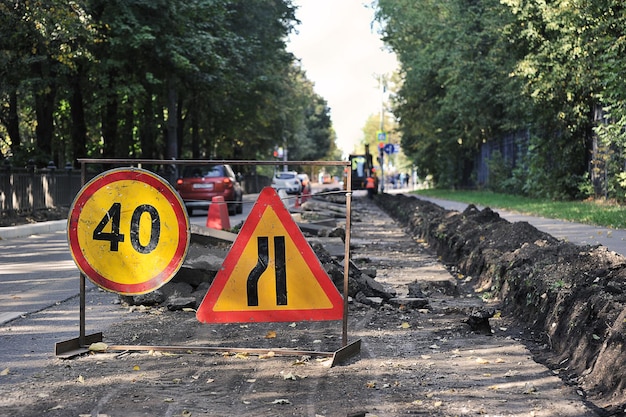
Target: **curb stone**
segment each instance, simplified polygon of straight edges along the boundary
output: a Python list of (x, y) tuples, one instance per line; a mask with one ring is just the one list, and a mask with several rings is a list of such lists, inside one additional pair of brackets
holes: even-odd
[(25, 225), (0, 227), (0, 240), (27, 237), (32, 235), (50, 233), (61, 231), (65, 231), (67, 226), (67, 220), (58, 220), (54, 221), (41, 222)]

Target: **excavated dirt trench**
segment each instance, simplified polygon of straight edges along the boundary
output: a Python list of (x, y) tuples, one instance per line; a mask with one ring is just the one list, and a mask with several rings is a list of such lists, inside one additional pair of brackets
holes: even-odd
[(481, 211), (470, 205), (463, 213), (446, 211), (431, 203), (402, 195), (383, 195), (376, 200), (387, 212), (410, 229), (413, 235), (427, 242), (444, 263), (455, 268), (478, 291), (499, 304), (503, 315), (518, 318), (517, 322), (534, 335), (535, 341), (545, 348), (537, 353), (539, 358), (546, 363), (566, 382), (577, 385), (584, 395), (609, 413), (622, 414), (626, 400), (626, 377), (624, 339), (626, 320), (626, 258), (599, 246), (581, 246), (558, 240), (524, 222), (510, 224), (488, 208)]

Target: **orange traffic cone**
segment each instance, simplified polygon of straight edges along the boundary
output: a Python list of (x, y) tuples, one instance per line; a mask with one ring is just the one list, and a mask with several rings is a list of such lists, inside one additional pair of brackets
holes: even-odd
[(211, 228), (221, 230), (225, 230), (230, 229), (229, 215), (227, 205), (224, 200), (223, 196), (216, 196), (212, 198), (212, 202), (209, 207), (206, 225), (207, 228)]

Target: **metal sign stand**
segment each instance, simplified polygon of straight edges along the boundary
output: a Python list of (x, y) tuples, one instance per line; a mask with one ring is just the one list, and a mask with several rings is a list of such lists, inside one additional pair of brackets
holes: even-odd
[[(334, 352), (309, 351), (285, 349), (271, 349), (195, 346), (119, 345), (107, 345), (107, 351), (164, 351), (185, 353), (190, 351), (199, 353), (222, 352), (244, 352), (261, 355), (272, 351), (275, 355), (292, 356), (306, 355), (318, 357), (328, 357), (332, 359), (331, 367), (336, 365), (360, 353), (361, 343), (360, 338), (348, 344), (348, 301), (351, 224), (351, 200), (352, 196), (351, 181), (351, 170), (347, 169), (346, 198), (346, 209), (343, 298), (342, 339), (342, 347)], [(79, 337), (55, 343), (55, 355), (60, 358), (69, 359), (89, 352), (89, 346), (94, 343), (102, 342), (103, 338), (102, 332), (86, 335), (86, 276), (80, 273), (80, 286)], [(145, 164), (163, 165), (170, 162), (165, 160), (137, 159), (77, 159), (81, 164), (81, 176), (82, 184), (86, 184), (86, 164), (90, 163), (109, 164), (126, 164), (130, 166)], [(176, 164), (186, 165), (211, 163), (212, 164), (252, 165), (275, 165), (276, 161), (201, 160), (176, 160)], [(289, 161), (294, 165), (302, 165), (349, 166), (349, 162), (337, 161)]]

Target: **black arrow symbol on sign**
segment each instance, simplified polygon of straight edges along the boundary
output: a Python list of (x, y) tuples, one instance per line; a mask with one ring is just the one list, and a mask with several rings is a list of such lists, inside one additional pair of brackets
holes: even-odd
[[(247, 279), (247, 294), (248, 306), (259, 306), (258, 295), (258, 281), (267, 268), (269, 263), (269, 239), (265, 236), (257, 236), (258, 252), (258, 259), (257, 263), (250, 273)], [(276, 305), (287, 305), (286, 265), (285, 246), (285, 240), (284, 236), (274, 236), (275, 258), (276, 299)]]

